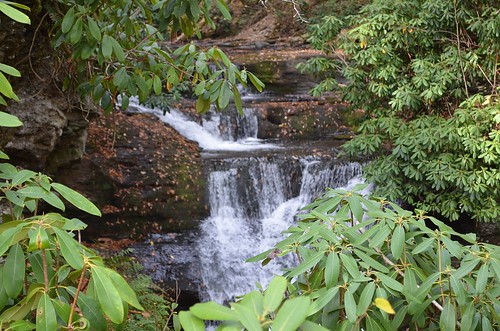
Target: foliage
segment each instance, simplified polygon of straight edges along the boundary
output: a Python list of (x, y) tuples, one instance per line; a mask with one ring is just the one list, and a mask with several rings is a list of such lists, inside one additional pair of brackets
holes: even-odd
[[(361, 138), (348, 142), (343, 149), (352, 155), (379, 153), (387, 149), (389, 153), (383, 153), (364, 168), (365, 177), (377, 186), (377, 194), (386, 197), (394, 202), (401, 197), (406, 202), (421, 209), (438, 213), (450, 220), (457, 220), (461, 214), (469, 214), (473, 218), (480, 221), (492, 221), (500, 219), (500, 102), (478, 95), (465, 101), (448, 120), (439, 116), (427, 115), (408, 122), (398, 118), (375, 118), (362, 123), (361, 130), (365, 133)], [(386, 141), (393, 142), (389, 149), (384, 146)]]
[(128, 303), (138, 309), (142, 309), (135, 294), (123, 278), (115, 271), (106, 267), (101, 258), (74, 238), (75, 234), (87, 226), (78, 219), (68, 219), (57, 213), (38, 214), (39, 205), (43, 201), (55, 208), (64, 211), (64, 203), (56, 193), (75, 206), (91, 214), (100, 216), (99, 210), (89, 201), (77, 192), (63, 185), (51, 181), (47, 176), (27, 170), (19, 170), (7, 163), (1, 163), (0, 168), (0, 179), (1, 199), (7, 202), (10, 212), (3, 215), (3, 222), (0, 226), (0, 254), (2, 261), (0, 268), (0, 324), (2, 329), (17, 330), (22, 326), (24, 330), (55, 330), (59, 326), (74, 330), (91, 328), (97, 330), (107, 330), (108, 326), (105, 316), (114, 324), (121, 324), (126, 319)]
[(177, 302), (178, 293), (175, 293), (176, 298), (172, 298), (161, 288), (152, 282), (151, 277), (143, 273), (144, 268), (132, 255), (134, 249), (126, 248), (112, 255), (106, 262), (109, 267), (116, 270), (127, 279), (130, 279), (130, 286), (137, 295), (139, 301), (145, 310), (141, 311), (129, 311), (129, 316), (123, 328), (124, 331), (147, 330), (166, 330), (171, 321), (177, 318), (175, 310), (178, 307)]
[[(15, 68), (0, 62), (0, 105), (8, 105), (4, 97), (18, 101), (20, 100), (14, 92), (10, 83), (5, 76), (5, 74), (16, 77), (20, 77), (21, 73)], [(20, 23), (29, 24), (30, 20), (28, 16), (14, 7), (17, 7), (24, 10), (29, 10), (29, 7), (8, 1), (1, 0), (0, 3), (0, 11), (11, 19)], [(15, 117), (7, 113), (0, 111), (0, 123), (5, 127), (16, 127), (21, 125), (21, 122)], [(4, 154), (0, 151), (0, 157)]]
[[(211, 102), (214, 102), (218, 109), (226, 108), (232, 96), (237, 107), (241, 111), (241, 97), (236, 86), (240, 83), (246, 86), (248, 79), (260, 90), (264, 86), (256, 77), (244, 69), (240, 70), (233, 64), (222, 50), (216, 47), (205, 50), (192, 43), (173, 49), (164, 41), (166, 34), (174, 38), (180, 32), (189, 37), (200, 34), (197, 22), (202, 19), (210, 26), (215, 27), (208, 13), (213, 1), (197, 0), (156, 1), (152, 3), (143, 0), (133, 1), (89, 1), (77, 2), (61, 0), (49, 2), (46, 6), (54, 22), (53, 47), (68, 53), (73, 64), (65, 81), (65, 89), (74, 83), (79, 84), (79, 90), (83, 95), (90, 94), (106, 111), (110, 112), (120, 96), (122, 108), (128, 107), (128, 97), (138, 95), (141, 102), (145, 101), (150, 94), (160, 95), (164, 91), (172, 92), (176, 87), (187, 83), (192, 86), (198, 98), (197, 109), (201, 113), (208, 110)], [(216, 0), (215, 4), (226, 19), (230, 19), (229, 9), (223, 0)]]
[[(376, 183), (375, 194), (386, 196), (441, 215), (450, 220), (456, 220), (462, 215), (482, 221), (495, 221), (499, 219), (499, 150), (498, 111), (500, 104), (498, 97), (500, 34), (500, 9), (495, 1), (466, 1), (406, 0), (397, 2), (378, 0), (366, 6), (357, 14), (346, 18), (324, 17), (321, 22), (312, 26), (309, 40), (314, 47), (325, 52), (325, 57), (312, 59), (300, 67), (325, 79), (311, 91), (314, 95), (340, 88), (353, 109), (363, 109), (369, 122), (361, 126), (360, 134), (345, 148), (349, 155), (370, 157), (376, 160), (365, 168), (367, 178)], [(347, 81), (341, 85), (334, 79), (339, 69)], [(475, 121), (480, 121), (480, 127), (474, 129)]]
[(364, 188), (360, 185), (352, 191), (328, 190), (324, 196), (306, 207), (309, 211), (299, 215), (300, 222), (286, 231), (289, 235), (272, 249), (248, 260), (267, 263), (279, 256), (294, 254), (299, 264), (285, 271), (283, 277), (275, 277), (264, 292), (254, 291), (247, 294), (228, 308), (213, 302), (196, 304), (187, 311), (179, 313), (180, 322), (185, 330), (204, 330), (204, 320), (223, 321), (217, 330), (362, 330), (396, 330), (400, 329), (419, 330), (494, 330), (500, 328), (500, 282), (500, 246), (476, 242), (474, 234), (460, 234), (438, 220), (419, 211), (415, 214), (385, 200), (366, 199), (355, 191)]

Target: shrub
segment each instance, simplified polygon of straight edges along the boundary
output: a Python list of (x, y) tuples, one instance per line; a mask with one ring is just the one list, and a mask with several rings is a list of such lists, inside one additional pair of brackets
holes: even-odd
[(385, 200), (365, 198), (355, 191), (363, 188), (359, 186), (352, 191), (328, 190), (324, 196), (306, 207), (309, 211), (299, 215), (300, 222), (286, 231), (288, 237), (269, 250), (249, 260), (267, 263), (279, 256), (294, 254), (299, 265), (284, 271), (283, 275), (273, 279), (266, 290), (249, 292), (228, 308), (213, 302), (199, 303), (178, 315), (184, 330), (204, 330), (203, 320), (217, 320), (223, 322), (216, 330), (296, 330), (396, 330), (400, 329), (421, 330), (494, 330), (500, 327), (499, 313), (500, 309), (500, 247), (477, 242), (474, 234), (460, 234), (440, 221), (419, 211), (413, 213)]

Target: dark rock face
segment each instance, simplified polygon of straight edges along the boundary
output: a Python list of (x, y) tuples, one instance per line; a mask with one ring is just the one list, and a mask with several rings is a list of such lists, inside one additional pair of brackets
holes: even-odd
[(205, 217), (207, 213), (202, 164), (197, 145), (181, 136), (174, 130), (161, 122), (154, 115), (117, 113), (111, 116), (100, 118), (90, 125), (87, 146), (82, 161), (59, 171), (56, 179), (78, 190), (96, 203), (103, 213), (103, 220), (95, 220), (84, 218), (90, 224), (87, 234), (93, 236), (127, 237), (131, 236), (136, 238), (159, 231), (173, 232), (196, 227), (195, 221)]

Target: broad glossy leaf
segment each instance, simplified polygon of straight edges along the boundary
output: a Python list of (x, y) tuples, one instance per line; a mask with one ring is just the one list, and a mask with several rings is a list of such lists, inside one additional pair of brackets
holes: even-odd
[(53, 183), (50, 185), (68, 201), (76, 207), (92, 215), (101, 216), (101, 213), (97, 207), (89, 200), (79, 193), (62, 184), (57, 183)]
[(100, 41), (101, 39), (101, 31), (98, 25), (94, 19), (90, 16), (87, 16), (87, 19), (89, 30), (92, 36), (96, 41)]
[(1, 71), (9, 75), (16, 77), (21, 77), (21, 73), (15, 68), (11, 66), (7, 65), (3, 63), (0, 63), (0, 71)]
[[(108, 330), (107, 326), (107, 322), (99, 305), (93, 298), (85, 294), (80, 292), (78, 298), (77, 302), (78, 306), (82, 311), (85, 318), (89, 321), (91, 330), (102, 331)], [(72, 287), (66, 288), (70, 294), (74, 297), (76, 292), (76, 289)]]
[(264, 294), (263, 304), (265, 311), (272, 312), (276, 310), (279, 306), (283, 300), (287, 287), (287, 282), (286, 278), (280, 276), (276, 276), (278, 277), (273, 278), (266, 290)]
[(374, 282), (369, 282), (365, 287), (361, 293), (358, 303), (357, 310), (357, 315), (360, 316), (365, 313), (365, 312), (368, 308), (372, 302), (376, 287)]
[(102, 41), (101, 50), (104, 57), (108, 59), (112, 57), (111, 56), (113, 51), (113, 44), (110, 37), (109, 36), (105, 34), (102, 39)]
[(64, 33), (68, 33), (73, 25), (74, 21), (75, 15), (74, 7), (70, 7), (70, 8), (66, 13), (63, 19), (61, 27), (61, 31)]
[(108, 276), (104, 267), (92, 266), (91, 268), (92, 272), (91, 276), (97, 297), (99, 303), (103, 311), (113, 323), (120, 324), (124, 319), (124, 311), (121, 297), (118, 291)]
[(245, 295), (242, 300), (238, 303), (239, 305), (244, 306), (248, 308), (252, 311), (255, 316), (261, 316), (263, 313), (263, 296), (259, 291), (255, 290)]
[(10, 298), (16, 298), (20, 294), (24, 284), (25, 274), (25, 257), (24, 253), (20, 244), (16, 243), (12, 245), (6, 258), (3, 270), (3, 285), (7, 294), (8, 294)]
[(189, 331), (203, 331), (205, 330), (205, 326), (203, 321), (195, 316), (194, 314), (189, 311), (181, 311), (178, 316), (181, 324), (184, 330)]
[(382, 273), (377, 273), (377, 278), (379, 278), (383, 285), (396, 291), (401, 292), (403, 291), (403, 286), (401, 283), (394, 279)]
[(214, 320), (223, 321), (227, 320), (232, 321), (239, 321), (234, 311), (229, 308), (215, 302), (211, 301), (210, 302), (198, 303), (191, 307), (190, 310), (195, 316), (203, 320)]
[(290, 277), (294, 277), (304, 273), (315, 266), (324, 256), (325, 253), (322, 251), (316, 253), (307, 259), (306, 259), (298, 266), (291, 271), (289, 275)]
[(440, 330), (445, 331), (453, 331), (455, 330), (456, 322), (456, 317), (455, 306), (454, 306), (449, 298), (446, 298), (445, 304), (443, 306), (443, 311), (441, 312), (440, 321), (439, 326), (440, 324)]
[(344, 307), (347, 318), (348, 319), (350, 323), (354, 323), (358, 317), (357, 312), (357, 306), (353, 294), (350, 290), (346, 290), (344, 293)]
[(356, 261), (353, 256), (350, 255), (345, 253), (340, 253), (339, 255), (343, 265), (351, 276), (352, 278), (356, 279), (361, 277), (361, 274), (359, 270), (359, 267)]
[(235, 304), (231, 306), (234, 309), (235, 313), (239, 320), (247, 330), (252, 331), (262, 331), (261, 326), (260, 324), (258, 315), (255, 315), (254, 311), (250, 308), (246, 306), (244, 306), (240, 304)]
[(376, 260), (372, 258), (360, 250), (358, 249), (354, 249), (355, 254), (364, 262), (370, 267), (384, 273), (388, 273), (389, 269), (385, 266)]
[(325, 271), (324, 276), (325, 274), (325, 284), (327, 288), (331, 288), (337, 284), (340, 270), (340, 259), (337, 253), (335, 252), (330, 252), (326, 260)]
[(272, 329), (274, 331), (283, 331), (296, 330), (305, 320), (308, 314), (308, 310), (310, 305), (310, 299), (304, 296), (298, 297), (285, 301), (281, 308), (279, 310), (273, 322)]
[(56, 316), (56, 312), (49, 296), (45, 293), (43, 293), (38, 303), (37, 309), (36, 320), (36, 331), (52, 331), (57, 330), (57, 325), (58, 325)]
[(25, 182), (29, 179), (30, 179), (36, 175), (36, 173), (32, 171), (23, 169), (24, 170), (20, 170), (12, 179), (12, 183), (10, 183), (14, 186), (16, 186)]
[(486, 288), (487, 283), (488, 279), (488, 271), (489, 267), (487, 263), (484, 263), (480, 268), (477, 274), (476, 285), (476, 292), (479, 293), (483, 293)]
[(142, 310), (144, 309), (138, 300), (136, 294), (128, 284), (124, 278), (114, 270), (108, 268), (104, 268), (112, 282), (119, 291), (120, 297), (126, 302), (136, 308)]
[(395, 259), (399, 259), (401, 256), (403, 252), (405, 240), (405, 232), (403, 226), (397, 225), (396, 224), (394, 231), (392, 235), (392, 239), (390, 243), (391, 251), (392, 254)]
[(328, 331), (330, 330), (322, 326), (307, 320), (305, 320), (302, 324), (300, 328), (300, 330), (305, 331)]
[(361, 222), (363, 217), (364, 211), (358, 196), (357, 195), (353, 195), (348, 197), (349, 207), (354, 217), (357, 222)]
[(29, 24), (31, 23), (30, 19), (27, 15), (22, 12), (3, 2), (0, 2), (0, 11), (2, 12), (10, 18), (15, 21), (25, 24)]
[(308, 314), (309, 316), (314, 314), (322, 309), (335, 298), (339, 291), (339, 287), (332, 287), (323, 293), (315, 300), (311, 303)]
[(52, 228), (56, 235), (58, 239), (62, 255), (68, 264), (72, 267), (77, 270), (82, 270), (84, 263), (84, 258), (82, 254), (81, 250), (78, 246), (78, 244), (67, 232), (56, 227)]

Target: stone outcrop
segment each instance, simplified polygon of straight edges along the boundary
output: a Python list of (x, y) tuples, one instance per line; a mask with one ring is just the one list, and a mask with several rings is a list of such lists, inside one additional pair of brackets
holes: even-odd
[(109, 116), (100, 118), (90, 124), (88, 141), (82, 161), (58, 171), (57, 180), (78, 190), (96, 203), (103, 213), (103, 219), (86, 219), (90, 225), (87, 233), (92, 236), (131, 237), (137, 238), (157, 231), (173, 232), (196, 227), (196, 222), (206, 216), (203, 170), (198, 146), (185, 138), (150, 114), (126, 114), (119, 112)]

